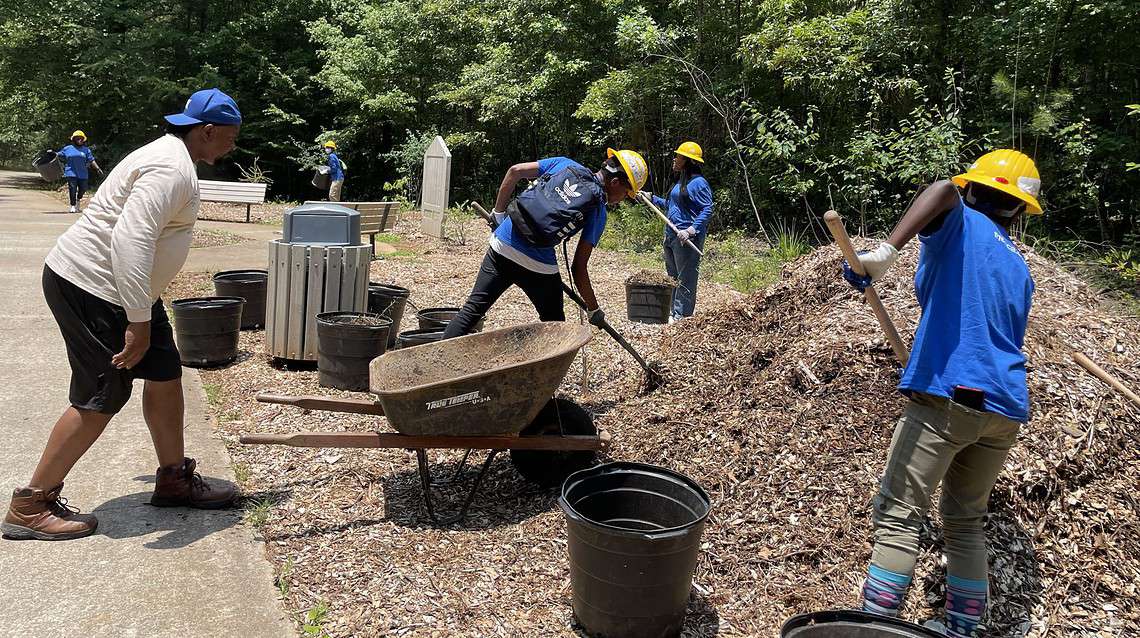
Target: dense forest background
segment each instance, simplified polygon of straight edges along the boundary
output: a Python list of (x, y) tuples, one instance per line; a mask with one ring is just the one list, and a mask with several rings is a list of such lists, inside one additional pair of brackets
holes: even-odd
[(654, 171), (656, 191), (664, 190), (673, 148), (687, 138), (703, 144), (718, 205), (716, 226), (760, 234), (789, 226), (807, 229), (830, 206), (878, 231), (894, 220), (922, 183), (951, 174), (988, 148), (1014, 146), (1035, 157), (1042, 172), (1047, 213), (1030, 228), (1040, 234), (1135, 246), (1140, 227), (1137, 202), (1140, 113), (1140, 2), (1125, 0), (915, 1), (881, 0), (649, 0), (530, 0), (181, 0), (173, 1), (7, 0), (0, 12), (0, 160), (24, 168), (38, 149), (63, 146), (71, 129), (85, 129), (104, 167), (161, 131), (161, 114), (176, 111), (194, 89), (216, 85), (237, 98), (246, 120), (237, 151), (215, 170), (222, 178), (237, 179), (255, 163), (271, 179), (270, 197), (312, 198), (308, 169), (319, 159), (318, 141), (334, 138), (348, 167), (348, 198), (416, 197), (422, 151), (434, 134), (444, 135), (453, 152), (453, 201), (490, 195), (508, 165), (552, 154), (567, 154), (591, 166), (601, 160), (607, 144), (644, 151)]

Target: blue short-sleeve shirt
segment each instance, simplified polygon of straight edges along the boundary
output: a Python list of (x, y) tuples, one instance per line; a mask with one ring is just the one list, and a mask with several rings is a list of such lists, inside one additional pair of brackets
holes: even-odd
[(928, 235), (920, 235), (921, 252), (914, 285), (922, 313), (910, 358), (898, 388), (904, 392), (917, 391), (951, 399), (955, 385), (979, 389), (985, 393), (984, 409), (1023, 423), (1030, 417), (1025, 358), (1022, 350), (1034, 288), (1028, 265), (1003, 228), (962, 201), (945, 215), (941, 228)]
[[(546, 274), (555, 274), (559, 273), (555, 248), (534, 246), (514, 230), (512, 220), (508, 217), (500, 224), (491, 237), (490, 243), (493, 250), (529, 270)], [(596, 246), (605, 228), (607, 217), (606, 201), (599, 201), (594, 214), (587, 216), (581, 231), (582, 235), (580, 240)], [(539, 160), (539, 176), (557, 172), (567, 167), (586, 168), (566, 157), (550, 157)]]
[(73, 145), (67, 145), (57, 153), (63, 158), (64, 166), (64, 177), (80, 179), (89, 179), (88, 164), (94, 161), (94, 156), (90, 149), (86, 146), (77, 147)]

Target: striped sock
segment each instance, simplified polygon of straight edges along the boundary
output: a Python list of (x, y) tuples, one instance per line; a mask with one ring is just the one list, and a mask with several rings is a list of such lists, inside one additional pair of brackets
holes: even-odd
[(952, 575), (947, 575), (946, 607), (945, 605), (948, 636), (955, 638), (967, 638), (971, 636), (980, 622), (987, 603), (988, 596), (987, 592), (988, 586), (986, 580), (975, 580), (956, 577)]
[(863, 586), (863, 610), (870, 612), (893, 617), (897, 615), (911, 581), (911, 577), (886, 570), (872, 564), (869, 568), (867, 577)]

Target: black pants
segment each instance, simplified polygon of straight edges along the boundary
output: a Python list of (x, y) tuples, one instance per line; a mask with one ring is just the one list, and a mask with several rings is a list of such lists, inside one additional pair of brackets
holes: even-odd
[(563, 294), (560, 275), (536, 273), (521, 266), (488, 248), (471, 294), (455, 318), (450, 321), (444, 333), (444, 338), (450, 338), (467, 334), (511, 285), (516, 285), (523, 290), (538, 312), (540, 321), (565, 321)]
[(84, 179), (70, 177), (66, 178), (68, 183), (70, 206), (77, 206), (84, 196), (88, 186), (88, 179)]

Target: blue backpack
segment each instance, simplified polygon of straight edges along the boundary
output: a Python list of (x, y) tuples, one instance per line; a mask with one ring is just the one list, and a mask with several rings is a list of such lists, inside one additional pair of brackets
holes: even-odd
[(603, 190), (590, 171), (581, 167), (569, 166), (555, 172), (541, 176), (525, 191), (514, 200), (507, 209), (515, 230), (528, 242), (539, 247), (553, 247), (566, 240), (582, 229), (587, 215), (592, 214), (605, 199)]

